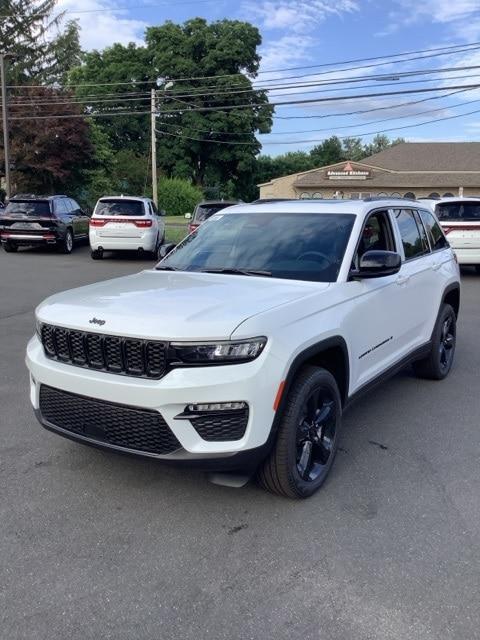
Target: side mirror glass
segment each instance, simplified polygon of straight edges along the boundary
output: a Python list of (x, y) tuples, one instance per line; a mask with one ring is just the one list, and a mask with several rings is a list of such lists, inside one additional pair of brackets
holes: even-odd
[(158, 258), (161, 260), (167, 256), (176, 246), (176, 244), (172, 243), (165, 243), (160, 246), (158, 253)]
[(185, 216), (184, 217), (188, 220), (192, 219), (192, 214), (190, 213), (185, 213)]
[(365, 279), (389, 276), (398, 273), (401, 267), (401, 258), (398, 253), (389, 251), (372, 250), (364, 253), (361, 257), (358, 269), (351, 271), (350, 276), (354, 279)]

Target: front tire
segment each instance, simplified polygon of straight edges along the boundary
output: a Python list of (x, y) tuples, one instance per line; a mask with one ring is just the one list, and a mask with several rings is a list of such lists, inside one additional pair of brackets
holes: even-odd
[(7, 241), (8, 242), (3, 243), (3, 247), (5, 252), (9, 253), (13, 252), (17, 252), (18, 248), (18, 245), (12, 243)]
[(476, 265), (475, 266), (476, 273), (480, 275), (480, 264)]
[(65, 254), (69, 254), (72, 252), (73, 248), (74, 239), (73, 238), (73, 234), (71, 230), (67, 229), (65, 233), (65, 235), (61, 242), (60, 247), (60, 251)]
[(342, 411), (340, 394), (335, 378), (325, 369), (308, 366), (301, 370), (294, 382), (288, 394), (273, 450), (258, 471), (258, 478), (261, 485), (270, 492), (286, 497), (297, 499), (309, 497), (319, 489), (326, 479), (332, 466), (338, 445)]
[(415, 374), (419, 377), (434, 380), (441, 380), (447, 377), (451, 369), (454, 357), (456, 342), (456, 315), (450, 304), (443, 304), (439, 313), (432, 336), (432, 346), (429, 355), (425, 358), (414, 363), (413, 366)]

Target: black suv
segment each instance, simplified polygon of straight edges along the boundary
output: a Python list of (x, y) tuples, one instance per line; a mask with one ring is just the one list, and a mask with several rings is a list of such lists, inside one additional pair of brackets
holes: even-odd
[(89, 217), (81, 208), (76, 201), (64, 195), (45, 196), (25, 195), (16, 195), (10, 199), (5, 209), (0, 211), (0, 235), (2, 244), (6, 252), (15, 252), (20, 245), (40, 246), (45, 244), (57, 246), (62, 252), (67, 254), (71, 253), (75, 241), (88, 238), (89, 224)]

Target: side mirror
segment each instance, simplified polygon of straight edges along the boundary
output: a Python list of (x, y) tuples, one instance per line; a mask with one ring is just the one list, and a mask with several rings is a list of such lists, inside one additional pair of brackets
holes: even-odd
[(176, 244), (172, 243), (165, 243), (160, 246), (158, 253), (158, 258), (161, 260), (167, 256), (176, 246)]
[(192, 214), (190, 213), (185, 213), (185, 216), (184, 217), (188, 220), (192, 219)]
[(360, 260), (359, 268), (350, 272), (350, 277), (357, 280), (389, 276), (398, 273), (401, 267), (401, 258), (399, 254), (395, 252), (379, 250), (366, 251), (361, 257)]

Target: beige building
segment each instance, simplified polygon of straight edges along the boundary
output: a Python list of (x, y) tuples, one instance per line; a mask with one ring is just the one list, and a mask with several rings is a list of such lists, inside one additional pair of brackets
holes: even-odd
[(359, 198), (375, 196), (433, 197), (459, 195), (480, 195), (480, 142), (452, 143), (402, 143), (366, 158), (360, 162), (346, 161), (323, 167), (274, 179), (267, 183), (259, 184), (261, 198)]

